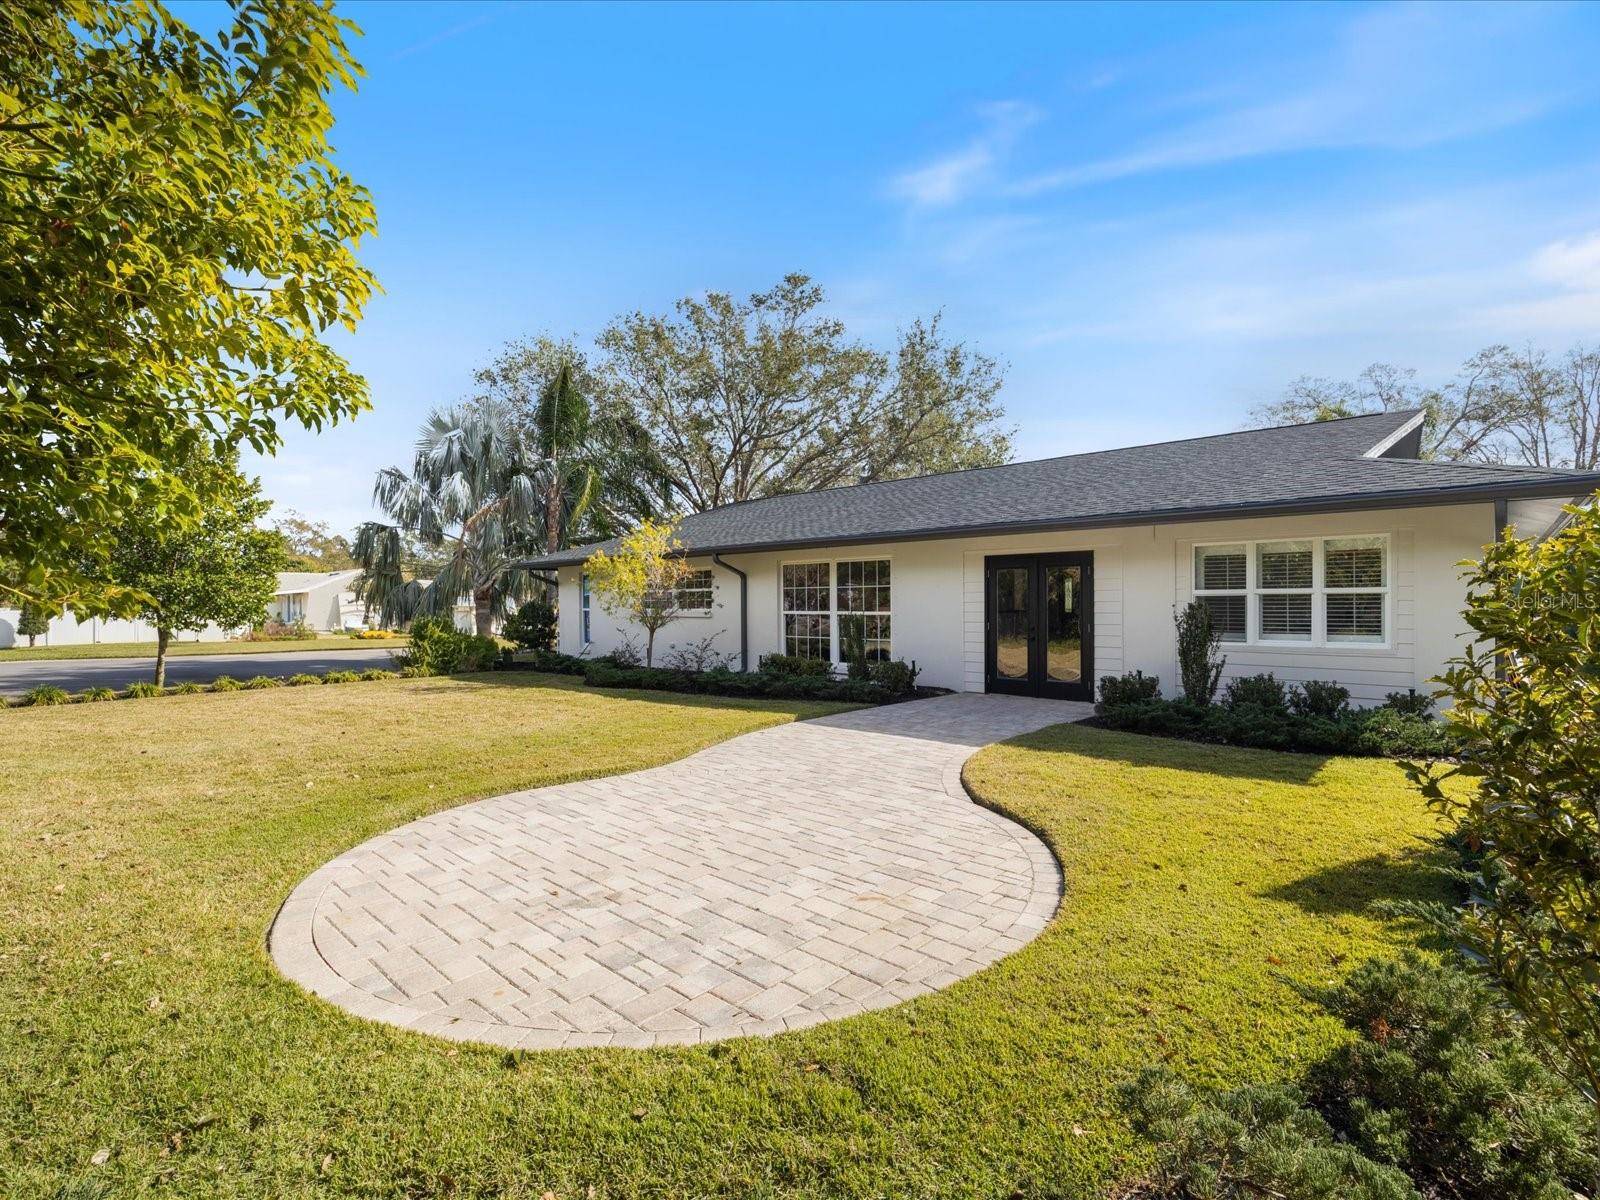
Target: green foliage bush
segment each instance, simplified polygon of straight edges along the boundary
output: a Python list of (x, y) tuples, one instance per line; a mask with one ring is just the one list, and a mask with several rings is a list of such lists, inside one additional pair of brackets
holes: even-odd
[(444, 617), (420, 617), (411, 624), (409, 647), (397, 657), (403, 672), (411, 668), (417, 675), (491, 670), (499, 654), (499, 646), (495, 639), (466, 633), (456, 629), (452, 621)]
[(1456, 963), (1442, 964), (1413, 953), (1398, 961), (1368, 961), (1338, 986), (1304, 992), (1356, 1035), (1312, 1070), (1309, 1097), (1342, 1137), (1371, 1160), (1403, 1169), (1427, 1194), (1475, 1200), (1562, 1200), (1593, 1184), (1600, 1165), (1593, 1115), (1575, 1088), (1541, 1061), (1528, 1037), (1528, 1029), (1499, 997)]
[(1151, 1188), (1142, 1193), (1185, 1200), (1385, 1200), (1420, 1200), (1419, 1194), (1401, 1172), (1372, 1162), (1351, 1148), (1338, 1144), (1327, 1122), (1303, 1106), (1298, 1092), (1286, 1087), (1253, 1086), (1219, 1093), (1193, 1088), (1165, 1067), (1147, 1069), (1123, 1093), (1135, 1131), (1154, 1146), (1158, 1161)]
[(284, 684), (280, 678), (263, 675), (257, 675), (244, 682), (241, 687), (251, 690), (280, 687)]
[(316, 630), (311, 627), (302, 619), (289, 624), (277, 619), (269, 619), (243, 635), (240, 640), (249, 641), (277, 641), (314, 640), (319, 636)]
[(1156, 699), (1160, 696), (1159, 677), (1130, 672), (1119, 676), (1104, 676), (1100, 682), (1100, 705), (1106, 707), (1118, 707)]
[(1297, 685), (1290, 690), (1288, 701), (1292, 711), (1301, 716), (1336, 720), (1349, 711), (1349, 690), (1335, 682), (1311, 680)]
[(1588, 1187), (1600, 1167), (1591, 1113), (1579, 1092), (1539, 1060), (1525, 1026), (1455, 960), (1443, 964), (1413, 953), (1398, 961), (1368, 961), (1338, 986), (1300, 991), (1342, 1022), (1354, 1036), (1311, 1067), (1305, 1088), (1257, 1086), (1216, 1093), (1190, 1087), (1163, 1067), (1147, 1071), (1123, 1093), (1136, 1131), (1153, 1142), (1158, 1158), (1156, 1194), (1175, 1197), (1280, 1197), (1284, 1200), (1341, 1200), (1345, 1197), (1449, 1197), (1455, 1200), (1567, 1200)]
[(1402, 714), (1391, 709), (1345, 710), (1336, 718), (1305, 715), (1250, 703), (1198, 706), (1183, 699), (1171, 700), (1156, 698), (1115, 705), (1101, 704), (1098, 710), (1101, 725), (1138, 733), (1262, 749), (1315, 753), (1430, 758), (1447, 756), (1456, 750), (1448, 730), (1437, 721)]
[(322, 678), (325, 684), (340, 684), (356, 682), (361, 679), (360, 673), (352, 670), (337, 670), (326, 673)]
[(85, 702), (99, 702), (112, 701), (118, 699), (116, 691), (108, 687), (92, 687), (85, 690), (81, 695), (81, 699)]
[(1224, 703), (1230, 706), (1251, 705), (1264, 709), (1281, 713), (1287, 711), (1287, 692), (1285, 683), (1269, 672), (1229, 680), (1223, 691)]
[(827, 677), (832, 675), (832, 665), (828, 660), (781, 654), (768, 654), (759, 659), (758, 672), (763, 674), (811, 677)]
[(1454, 755), (1459, 749), (1448, 726), (1427, 716), (1420, 716), (1385, 706), (1363, 713), (1364, 722), (1358, 742), (1360, 752), (1373, 755), (1438, 758)]
[(1199, 600), (1192, 600), (1175, 615), (1178, 666), (1184, 697), (1192, 703), (1207, 707), (1214, 699), (1226, 658), (1217, 658), (1217, 652), (1220, 646), (1220, 632), (1213, 627), (1209, 608)]
[(358, 678), (363, 681), (374, 681), (398, 678), (398, 673), (390, 670), (378, 668), (372, 668), (361, 671)]
[(242, 689), (243, 684), (235, 678), (228, 675), (221, 675), (212, 680), (211, 689), (215, 692), (223, 692)]
[(132, 684), (124, 691), (124, 698), (131, 699), (157, 697), (165, 695), (165, 689), (153, 683), (140, 681)]
[(882, 685), (869, 681), (764, 673), (745, 673), (722, 670), (686, 672), (664, 668), (620, 667), (600, 659), (588, 664), (584, 673), (586, 684), (606, 688), (629, 688), (753, 698), (809, 699), (864, 703), (886, 703), (898, 697)]
[(552, 650), (556, 643), (558, 618), (556, 607), (544, 599), (536, 598), (526, 602), (504, 623), (503, 636), (521, 648), (547, 651)]
[(185, 681), (170, 689), (171, 694), (180, 695), (198, 694), (207, 690), (202, 684), (191, 681)]
[(592, 660), (551, 651), (539, 651), (529, 655), (524, 655), (516, 659), (513, 665), (519, 669), (555, 674), (572, 675), (582, 675)]
[(1433, 702), (1431, 694), (1412, 691), (1406, 692), (1393, 691), (1386, 695), (1384, 706), (1405, 715), (1424, 717), (1432, 716)]
[(895, 695), (907, 695), (915, 690), (915, 682), (920, 670), (915, 663), (898, 659), (881, 661), (871, 664), (867, 678)]
[(71, 703), (71, 698), (65, 690), (57, 686), (41, 685), (28, 690), (21, 696), (20, 706), (53, 706)]
[(287, 686), (294, 687), (317, 685), (321, 685), (323, 681), (322, 677), (315, 674), (305, 673), (297, 673), (288, 677), (286, 681)]

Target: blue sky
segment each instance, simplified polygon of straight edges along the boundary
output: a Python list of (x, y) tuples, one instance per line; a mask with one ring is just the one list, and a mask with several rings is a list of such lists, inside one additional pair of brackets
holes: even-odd
[(408, 460), (423, 413), (469, 393), (471, 372), (508, 339), (544, 331), (588, 341), (612, 316), (711, 288), (747, 294), (799, 269), (826, 286), (832, 308), (860, 337), (885, 344), (910, 319), (942, 308), (949, 332), (1010, 364), (1004, 398), (1023, 459), (1230, 429), (1299, 374), (1350, 377), (1380, 359), (1442, 378), (1471, 352), (1496, 340), (1561, 348), (1600, 335), (1600, 6), (783, 6), (579, 6), (365, 3), (340, 7), (366, 31), (356, 50), (369, 74), (359, 93), (338, 97), (337, 157), (376, 196), (381, 234), (362, 250), (386, 290), (342, 349), (371, 383), (374, 411), (319, 435), (292, 431), (277, 458), (251, 462), (274, 501), (344, 529), (367, 517), (373, 472)]

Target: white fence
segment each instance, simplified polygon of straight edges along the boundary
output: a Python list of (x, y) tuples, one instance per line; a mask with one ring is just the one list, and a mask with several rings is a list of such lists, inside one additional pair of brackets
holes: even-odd
[[(35, 644), (39, 646), (60, 646), (131, 642), (155, 642), (157, 636), (154, 626), (144, 620), (85, 618), (81, 620), (70, 612), (49, 622), (49, 632), (38, 637)], [(20, 616), (20, 610), (0, 607), (0, 649), (28, 645), (27, 638), (17, 633)], [(209, 625), (199, 633), (187, 632), (174, 635), (173, 641), (223, 641), (227, 633), (218, 626)]]

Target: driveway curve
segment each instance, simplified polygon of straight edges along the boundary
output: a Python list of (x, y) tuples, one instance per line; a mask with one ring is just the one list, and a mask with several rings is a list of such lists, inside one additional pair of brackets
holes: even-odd
[(682, 1044), (780, 1032), (888, 1006), (947, 985), (1020, 948), (1044, 927), (1060, 901), (1061, 879), (1053, 856), (1030, 831), (971, 802), (960, 781), (961, 765), (982, 745), (1090, 714), (1090, 705), (995, 695), (954, 695), (798, 722), (737, 737), (660, 768), (504, 795), (440, 812), (368, 841), (318, 869), (292, 891), (269, 932), (269, 952), (287, 977), (351, 1013), (448, 1038), (522, 1048)]

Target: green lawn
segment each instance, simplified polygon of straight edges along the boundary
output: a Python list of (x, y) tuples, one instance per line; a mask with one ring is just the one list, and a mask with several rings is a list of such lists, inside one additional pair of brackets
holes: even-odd
[(1165, 1058), (1197, 1077), (1222, 1081), (1284, 1074), (1339, 1036), (1282, 982), (1327, 979), (1407, 935), (1364, 911), (1377, 896), (1432, 894), (1416, 848), (1432, 822), (1392, 764), (1231, 750), (1065, 726), (983, 752), (968, 768), (970, 787), (1046, 835), (1064, 863), (1069, 887), (1059, 919), (1025, 950), (936, 996), (800, 1033), (698, 1048), (509, 1055), (369, 1024), (306, 996), (274, 972), (263, 944), (276, 905), (306, 872), (372, 834), (441, 807), (504, 790), (657, 763), (741, 731), (824, 710), (814, 706), (588, 690), (569, 680), (494, 677), (349, 685), (331, 708), (313, 690), (220, 694), (0, 714), (0, 1063), (0, 1196), (359, 1197), (803, 1197), (1090, 1196), (1143, 1167), (1114, 1102), (1116, 1085), (1143, 1064)]
[[(168, 646), (168, 656), (268, 653), (301, 650), (326, 651), (344, 649), (402, 648), (408, 643), (406, 638), (362, 640), (339, 634), (309, 639), (270, 641), (175, 642)], [(156, 642), (109, 642), (100, 644), (26, 647), (16, 646), (0, 650), (0, 662), (72, 659), (156, 657)]]

